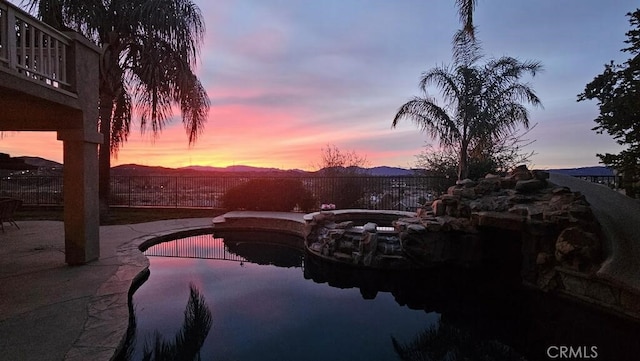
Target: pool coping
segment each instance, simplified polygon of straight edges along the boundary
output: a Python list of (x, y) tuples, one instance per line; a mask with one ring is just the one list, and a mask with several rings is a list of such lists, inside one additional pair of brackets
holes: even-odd
[(248, 229), (253, 230), (266, 230), (293, 234), (299, 236), (303, 234), (305, 223), (302, 213), (276, 212), (252, 212), (238, 211), (227, 213), (203, 224), (173, 227), (159, 231), (146, 233), (120, 243), (115, 249), (118, 267), (99, 287), (87, 304), (87, 319), (79, 336), (64, 357), (64, 361), (83, 361), (88, 359), (103, 360), (115, 360), (125, 345), (127, 339), (130, 320), (130, 301), (135, 290), (143, 284), (149, 274), (149, 260), (143, 253), (148, 247), (177, 238), (212, 233), (218, 230)]
[(83, 331), (65, 356), (64, 361), (83, 361), (88, 359), (105, 360), (115, 360), (125, 344), (130, 320), (130, 299), (134, 292), (146, 279), (148, 275), (149, 259), (142, 253), (150, 246), (179, 237), (211, 233), (213, 229), (212, 225), (199, 224), (192, 226), (173, 228), (145, 234), (126, 241), (117, 246), (116, 253), (119, 265), (117, 269), (98, 289), (87, 305), (88, 318), (83, 327)]

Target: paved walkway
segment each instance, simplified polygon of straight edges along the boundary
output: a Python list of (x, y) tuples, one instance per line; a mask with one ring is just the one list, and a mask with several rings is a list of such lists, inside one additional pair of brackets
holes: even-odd
[(134, 278), (148, 266), (148, 260), (138, 252), (131, 252), (146, 240), (178, 231), (187, 231), (211, 226), (211, 218), (197, 218), (153, 222), (133, 225), (105, 226), (100, 228), (101, 246), (101, 259), (82, 266), (69, 267), (64, 262), (64, 235), (62, 222), (46, 221), (18, 221), (19, 229), (5, 225), (5, 233), (0, 233), (0, 360), (10, 360), (58, 361), (63, 360), (110, 360), (125, 335), (128, 324), (128, 291)]
[(582, 193), (590, 204), (593, 212), (601, 225), (606, 237), (605, 250), (608, 256), (597, 275), (620, 286), (640, 292), (640, 200), (632, 199), (610, 189), (606, 186), (585, 181), (574, 177), (552, 173), (549, 180), (555, 184), (569, 187), (573, 191), (578, 191)]

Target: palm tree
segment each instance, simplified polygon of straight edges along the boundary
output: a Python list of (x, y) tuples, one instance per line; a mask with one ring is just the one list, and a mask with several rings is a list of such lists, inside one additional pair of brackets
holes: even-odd
[[(420, 86), (424, 96), (413, 98), (399, 108), (392, 123), (392, 127), (396, 126), (401, 119), (406, 118), (414, 122), (433, 139), (437, 139), (442, 147), (455, 150), (458, 155), (458, 180), (468, 177), (468, 162), (470, 149), (479, 149), (495, 143), (514, 131), (520, 123), (527, 129), (529, 125), (528, 109), (521, 102), (527, 102), (535, 106), (540, 106), (541, 102), (529, 84), (518, 82), (526, 72), (533, 76), (542, 69), (541, 64), (535, 60), (522, 62), (512, 57), (504, 57), (489, 60), (483, 66), (477, 63), (483, 58), (479, 43), (468, 34), (459, 37), (454, 41), (453, 64), (434, 68), (422, 74)], [(445, 104), (441, 106), (436, 99), (427, 95), (427, 88), (430, 84), (439, 88)]]
[(35, 10), (44, 21), (59, 29), (72, 29), (86, 36), (102, 49), (100, 61), (99, 108), (99, 130), (105, 137), (99, 151), (100, 182), (99, 187), (100, 199), (103, 211), (109, 200), (111, 156), (115, 156), (128, 137), (134, 112), (139, 114), (141, 132), (151, 130), (154, 137), (158, 136), (166, 123), (171, 120), (173, 106), (179, 106), (190, 145), (202, 133), (210, 104), (206, 91), (193, 71), (200, 46), (204, 38), (205, 28), (199, 8), (189, 0), (89, 0), (85, 1), (63, 0), (28, 0), (30, 10)]
[(461, 31), (465, 33), (473, 39), (475, 38), (475, 28), (473, 24), (473, 12), (475, 7), (477, 3), (477, 0), (456, 0), (455, 3), (458, 10), (460, 21), (463, 25), (463, 29)]

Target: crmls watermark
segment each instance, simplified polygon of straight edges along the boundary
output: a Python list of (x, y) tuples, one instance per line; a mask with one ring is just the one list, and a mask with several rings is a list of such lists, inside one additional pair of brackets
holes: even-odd
[(598, 351), (597, 346), (549, 346), (546, 351), (546, 355), (551, 359), (580, 359), (578, 360), (587, 359), (596, 359), (598, 356)]

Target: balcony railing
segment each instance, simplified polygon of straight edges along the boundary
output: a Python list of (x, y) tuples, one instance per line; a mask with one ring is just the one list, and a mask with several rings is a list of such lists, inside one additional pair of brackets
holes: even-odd
[(66, 89), (70, 87), (67, 78), (67, 56), (70, 45), (70, 39), (62, 33), (43, 23), (10, 3), (0, 0), (0, 66), (23, 75), (29, 79), (57, 88)]

